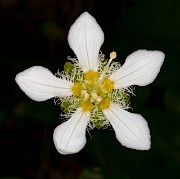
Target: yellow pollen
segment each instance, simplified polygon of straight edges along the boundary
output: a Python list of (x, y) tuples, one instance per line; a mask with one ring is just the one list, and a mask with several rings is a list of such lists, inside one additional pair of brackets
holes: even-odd
[(84, 111), (88, 111), (93, 109), (93, 107), (94, 107), (92, 103), (88, 101), (82, 101), (80, 102), (80, 106)]
[(105, 97), (99, 105), (100, 110), (101, 109), (105, 109), (109, 107), (110, 103), (110, 99), (111, 98), (107, 97), (106, 98)]
[(112, 92), (113, 86), (113, 81), (109, 80), (110, 79), (105, 78), (102, 83), (104, 85), (101, 87), (105, 88), (105, 90), (109, 91), (107, 92)]
[(72, 90), (75, 96), (79, 96), (81, 93), (82, 89), (83, 89), (81, 84), (77, 82), (73, 84), (75, 85), (72, 86)]
[(92, 81), (97, 79), (99, 75), (98, 72), (92, 71), (90, 71), (84, 74), (84, 79), (87, 80)]

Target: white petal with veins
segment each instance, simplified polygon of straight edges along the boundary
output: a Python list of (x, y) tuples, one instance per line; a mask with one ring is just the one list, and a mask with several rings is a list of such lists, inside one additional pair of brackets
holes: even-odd
[(27, 96), (36, 101), (44, 101), (51, 98), (58, 96), (67, 96), (72, 95), (72, 92), (71, 88), (73, 84), (72, 82), (58, 78), (51, 73), (48, 69), (41, 66), (34, 66), (16, 75), (16, 76), (15, 80), (21, 89)]
[(104, 114), (106, 117), (110, 122), (115, 131), (116, 137), (117, 139), (122, 145), (127, 147), (130, 148), (138, 150), (149, 150), (150, 148), (151, 143), (150, 140), (150, 133), (147, 122), (146, 121), (141, 115), (128, 112), (124, 110), (116, 104), (112, 103), (111, 102), (110, 108), (103, 110)]
[(97, 71), (98, 69), (98, 56), (100, 48), (104, 41), (104, 34), (101, 28), (96, 21), (95, 18), (91, 16), (88, 12), (83, 12), (71, 27), (69, 31), (68, 40), (70, 46), (76, 55), (78, 59), (83, 72), (86, 72), (90, 70)]
[(157, 76), (163, 63), (165, 55), (161, 51), (156, 51), (138, 50), (128, 56), (123, 66), (112, 74), (110, 77), (111, 80), (114, 81), (114, 88), (125, 88), (134, 85), (144, 86), (149, 84), (152, 83)]
[(53, 137), (55, 146), (59, 153), (64, 154), (71, 154), (79, 152), (85, 145), (86, 141), (86, 133), (85, 135), (87, 125), (90, 118), (90, 111), (85, 112), (80, 108), (77, 109), (77, 110), (72, 116), (69, 120), (56, 127), (56, 128), (54, 131)]

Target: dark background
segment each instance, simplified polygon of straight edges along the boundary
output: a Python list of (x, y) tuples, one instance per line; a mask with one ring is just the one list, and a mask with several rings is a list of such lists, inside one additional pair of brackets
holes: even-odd
[[(180, 0), (112, 0), (108, 1), (84, 0), (0, 0), (0, 110), (0, 179), (162, 179), (169, 178), (173, 179), (180, 178), (180, 94), (179, 75), (180, 63)], [(148, 122), (151, 131), (152, 141), (152, 148), (148, 151), (138, 151), (125, 148), (116, 140), (113, 130), (109, 129), (105, 130), (96, 130), (90, 131), (91, 137), (87, 132), (87, 145), (77, 154), (64, 156), (58, 153), (55, 148), (53, 143), (52, 136), (54, 128), (61, 123), (59, 116), (61, 112), (59, 106), (55, 106), (53, 100), (49, 100), (41, 103), (35, 102), (28, 98), (19, 88), (14, 80), (16, 74), (34, 65), (40, 65), (48, 68), (55, 74), (58, 69), (63, 71), (63, 65), (69, 55), (74, 55), (68, 45), (67, 38), (68, 31), (71, 25), (78, 16), (86, 10), (95, 17), (105, 33), (105, 41), (101, 49), (107, 57), (112, 50), (118, 53), (118, 59), (122, 65), (127, 56), (134, 51), (140, 49), (158, 50), (163, 51), (166, 55), (165, 61), (157, 78), (152, 84), (144, 87), (136, 87), (135, 92), (136, 96), (131, 98), (131, 104), (134, 112), (142, 114)]]

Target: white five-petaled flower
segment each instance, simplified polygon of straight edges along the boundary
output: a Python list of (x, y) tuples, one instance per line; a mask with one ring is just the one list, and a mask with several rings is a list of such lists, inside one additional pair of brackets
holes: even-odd
[(69, 45), (76, 55), (77, 58), (69, 58), (73, 63), (67, 62), (65, 65), (65, 70), (55, 76), (46, 68), (39, 66), (32, 67), (16, 75), (16, 82), (24, 93), (35, 101), (44, 101), (55, 97), (59, 99), (61, 108), (66, 114), (65, 117), (69, 119), (57, 127), (54, 131), (53, 137), (56, 148), (61, 154), (70, 154), (79, 152), (84, 146), (86, 142), (86, 128), (99, 128), (106, 127), (111, 124), (115, 132), (116, 137), (119, 142), (126, 147), (138, 150), (148, 150), (151, 144), (150, 139), (150, 133), (147, 122), (145, 120), (141, 115), (131, 113), (125, 110), (129, 107), (129, 101), (130, 93), (132, 93), (132, 85), (145, 86), (153, 82), (159, 72), (165, 56), (162, 52), (156, 51), (138, 50), (128, 56), (122, 68), (119, 63), (112, 61), (116, 56), (116, 52), (111, 52), (109, 60), (105, 58), (103, 54), (99, 52), (104, 40), (104, 34), (94, 18), (88, 13), (84, 11), (70, 28), (68, 38)]

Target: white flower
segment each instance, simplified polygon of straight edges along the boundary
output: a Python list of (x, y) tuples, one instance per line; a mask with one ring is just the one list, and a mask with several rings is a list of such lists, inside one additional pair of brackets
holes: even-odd
[(16, 81), (20, 88), (32, 99), (36, 101), (44, 101), (55, 97), (59, 99), (61, 108), (66, 114), (61, 116), (63, 116), (69, 119), (57, 127), (54, 131), (53, 139), (57, 150), (62, 154), (70, 154), (79, 152), (84, 146), (86, 142), (86, 128), (103, 128), (107, 127), (111, 124), (115, 132), (116, 137), (119, 142), (126, 147), (138, 150), (148, 150), (150, 147), (150, 134), (147, 122), (145, 120), (141, 115), (128, 112), (125, 109), (129, 108), (129, 99), (133, 89), (131, 85), (145, 86), (153, 82), (159, 72), (165, 56), (162, 52), (158, 51), (139, 50), (128, 56), (122, 68), (119, 63), (112, 61), (116, 56), (116, 52), (111, 52), (109, 60), (105, 59), (103, 54), (99, 52), (101, 46), (104, 40), (104, 34), (94, 18), (89, 13), (84, 12), (75, 22), (70, 29), (68, 37), (68, 41), (71, 48), (78, 58), (69, 58), (73, 63), (67, 62), (65, 65), (65, 71), (59, 73), (55, 76), (46, 68), (39, 66), (32, 67), (20, 73), (16, 77)]

